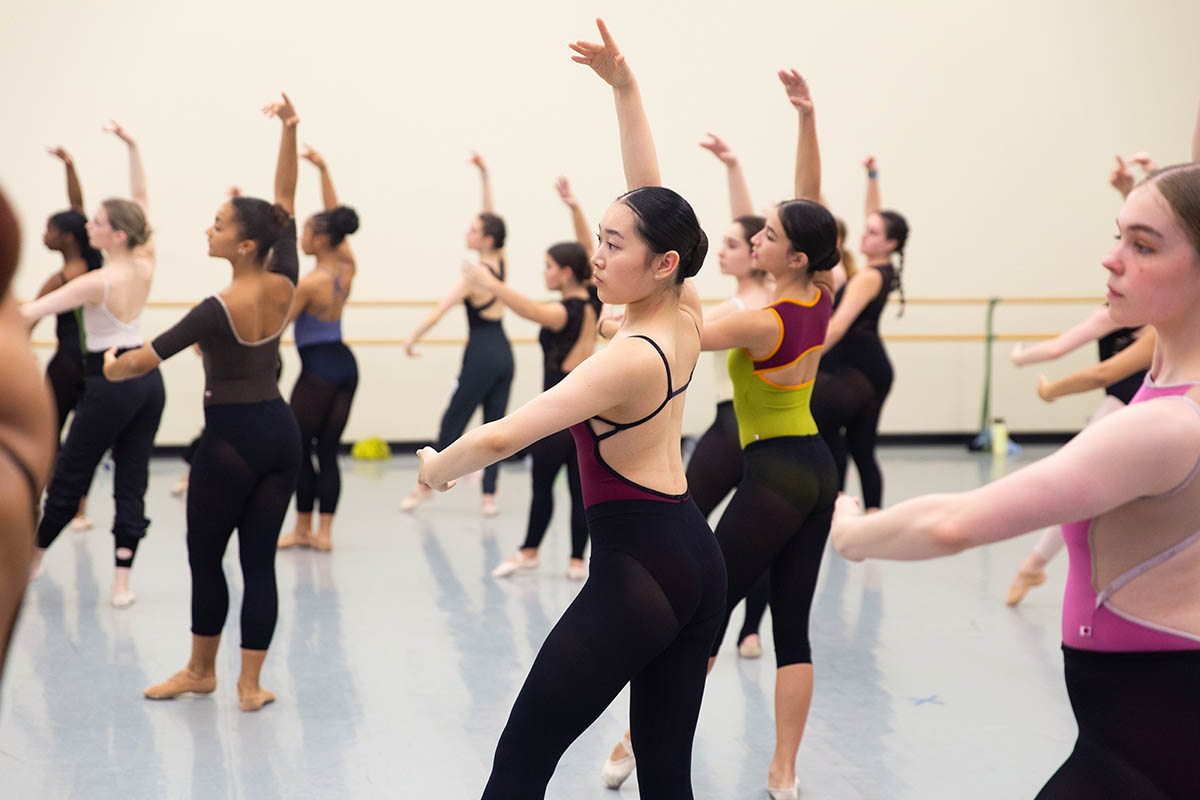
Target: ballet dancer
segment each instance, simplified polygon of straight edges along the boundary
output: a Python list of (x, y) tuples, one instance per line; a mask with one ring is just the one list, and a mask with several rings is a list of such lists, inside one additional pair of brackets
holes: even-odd
[(576, 441), (592, 548), (590, 577), (547, 638), (516, 701), (498, 746), (484, 798), (541, 798), (560, 756), (629, 683), (633, 744), (647, 760), (639, 781), (644, 798), (691, 799), (691, 748), (704, 685), (707, 656), (724, 611), (724, 567), (710, 529), (689, 495), (679, 449), (683, 399), (699, 350), (700, 306), (694, 287), (684, 281), (702, 266), (708, 243), (691, 207), (677, 193), (661, 187), (656, 153), (635, 77), (602, 21), (597, 21), (603, 43), (574, 42), (575, 61), (589, 66), (613, 89), (628, 191), (607, 209), (600, 223), (593, 275), (602, 301), (627, 308), (619, 332), (608, 346), (576, 367), (561, 382), (500, 421), (479, 427), (443, 451), (421, 450), (420, 483), (445, 491), (456, 479), (569, 425)]
[[(560, 292), (560, 301), (538, 303), (498, 280), (490, 270), (472, 262), (464, 263), (464, 275), (471, 286), (493, 294), (517, 315), (542, 325), (538, 338), (544, 353), (544, 391), (551, 389), (594, 351), (595, 332), (601, 305), (591, 280), (591, 240), (586, 218), (566, 179), (559, 177), (555, 188), (570, 211), (576, 233), (576, 241), (555, 243), (545, 252), (543, 277), (546, 289)], [(587, 527), (574, 440), (569, 431), (560, 430), (531, 445), (532, 467), (532, 494), (526, 538), (518, 551), (492, 570), (493, 577), (506, 577), (520, 570), (535, 569), (539, 564), (538, 551), (553, 513), (553, 485), (556, 477), (565, 466), (571, 502), (571, 552), (566, 575), (573, 580), (582, 580), (588, 576), (583, 557), (587, 540)]]
[[(301, 251), (316, 258), (316, 267), (300, 280), (288, 319), (295, 319), (295, 339), (302, 366), (289, 401), (300, 428), (302, 455), (296, 494), (296, 524), (292, 532), (278, 540), (279, 549), (300, 546), (327, 552), (332, 549), (332, 526), (341, 488), (338, 451), (358, 382), (358, 368), (354, 355), (342, 338), (341, 320), (356, 272), (356, 262), (346, 237), (358, 230), (359, 222), (356, 211), (339, 203), (326, 162), (320, 153), (307, 146), (300, 156), (314, 165), (320, 173), (324, 210), (306, 220), (300, 240)], [(313, 536), (313, 500), (320, 502), (319, 531)], [(315, 445), (318, 468), (314, 471), (312, 458)]]
[[(48, 218), (43, 239), (46, 248), (61, 254), (63, 261), (61, 269), (45, 281), (38, 293), (37, 299), (65, 285), (71, 280), (102, 266), (104, 256), (89, 243), (82, 190), (72, 157), (63, 147), (49, 148), (49, 153), (60, 160), (65, 167), (69, 209), (55, 213)], [(46, 376), (56, 403), (60, 443), (66, 420), (77, 404), (84, 387), (84, 350), (81, 320), (82, 308), (76, 308), (56, 314), (56, 349), (46, 368)], [(80, 501), (78, 512), (68, 525), (72, 530), (85, 531), (94, 526), (86, 514), (86, 494)]]
[(112, 198), (103, 201), (87, 225), (90, 244), (106, 254), (104, 265), (21, 307), (22, 314), (31, 324), (50, 313), (59, 314), (83, 306), (82, 317), (87, 348), (84, 391), (76, 406), (74, 420), (57, 458), (38, 530), (38, 547), (34, 557), (34, 571), (39, 571), (46, 550), (77, 512), (103, 454), (111, 448), (114, 464), (114, 577), (110, 601), (117, 608), (129, 606), (136, 598), (130, 587), (130, 573), (136, 551), (150, 524), (144, 513), (144, 497), (148, 482), (148, 463), (166, 399), (161, 375), (154, 369), (134, 381), (115, 383), (102, 374), (104, 351), (134, 349), (142, 346), (141, 317), (157, 262), (147, 219), (148, 203), (145, 174), (136, 140), (119, 124), (111, 122), (103, 128), (126, 143), (130, 160), (132, 200)]
[(1112, 319), (1125, 326), (1155, 325), (1158, 338), (1150, 375), (1131, 403), (1086, 427), (1060, 451), (985, 486), (969, 492), (921, 496), (865, 517), (849, 497), (839, 499), (832, 534), (837, 551), (849, 559), (877, 558), (915, 560), (939, 557), (1062, 522), (1070, 561), (1062, 620), (1065, 681), (1080, 733), (1073, 752), (1037, 795), (1042, 800), (1088, 797), (1192, 798), (1200, 781), (1200, 762), (1177, 755), (1200, 749), (1200, 597), (1194, 589), (1200, 579), (1200, 269), (1200, 164), (1162, 169), (1131, 191), (1117, 218), (1118, 241), (1101, 263), (1108, 273), (1108, 299)]
[(9, 290), (18, 260), (20, 240), (17, 219), (4, 194), (0, 191), (0, 382), (5, 388), (0, 394), (0, 678), (3, 674), (8, 649), (31, 570), (38, 516), (38, 502), (52, 467), (56, 442), (54, 403), (28, 341), (28, 326)]
[(229, 261), (233, 272), (230, 286), (198, 303), (179, 322), (146, 345), (118, 356), (114, 349), (105, 355), (104, 373), (113, 381), (132, 379), (193, 344), (200, 343), (205, 371), (205, 428), (195, 453), (187, 499), (187, 542), (192, 582), (191, 609), (192, 649), (187, 666), (167, 680), (144, 690), (148, 699), (169, 699), (188, 692), (207, 694), (216, 689), (216, 657), (230, 602), (221, 560), (235, 528), (238, 532), (239, 559), (245, 586), (241, 612), (241, 671), (236, 688), (242, 711), (257, 711), (276, 697), (261, 685), (260, 675), (276, 622), (278, 603), (274, 564), (277, 541), (300, 467), (300, 433), (295, 417), (280, 395), (275, 377), (280, 337), (286, 327), (298, 277), (294, 199), (297, 176), (297, 112), (285, 93), (281, 101), (267, 105), (263, 112), (280, 120), (282, 131), (275, 177), (275, 204), (236, 194), (219, 207), (208, 233), (208, 256)]
[[(504, 305), (494, 294), (472, 287), (461, 274), (450, 291), (421, 323), (408, 340), (405, 351), (409, 357), (419, 356), (415, 347), (420, 338), (450, 309), (462, 301), (468, 321), (468, 339), (455, 389), (441, 422), (436, 448), (441, 451), (462, 434), (477, 407), (482, 406), (484, 424), (501, 418), (507, 409), (514, 369), (511, 346), (502, 326)], [(473, 153), (471, 161), (480, 171), (483, 193), (483, 211), (473, 219), (466, 236), (467, 248), (476, 252), (479, 260), (500, 282), (506, 279), (503, 245), (506, 237), (506, 227), (502, 218), (495, 214), (489, 173), (481, 156)], [(481, 510), (484, 516), (494, 516), (499, 513), (495, 500), (499, 464), (491, 464), (484, 471), (482, 487)], [(401, 503), (401, 510), (410, 511), (433, 496), (429, 489), (418, 485)]]

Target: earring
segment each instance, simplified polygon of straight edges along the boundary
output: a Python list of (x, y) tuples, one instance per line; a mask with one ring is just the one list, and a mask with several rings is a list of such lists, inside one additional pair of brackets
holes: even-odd
[(243, 248), (238, 248), (238, 254), (242, 255), (246, 254), (246, 250)]

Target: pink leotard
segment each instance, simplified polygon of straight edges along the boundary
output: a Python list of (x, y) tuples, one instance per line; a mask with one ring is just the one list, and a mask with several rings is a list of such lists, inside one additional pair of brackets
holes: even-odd
[[(1063, 525), (1063, 533), (1070, 559), (1062, 616), (1063, 643), (1076, 649), (1111, 652), (1200, 650), (1200, 635), (1153, 622), (1121, 609), (1113, 596), (1140, 577), (1200, 544), (1200, 530), (1187, 534), (1200, 516), (1186, 503), (1179, 509), (1170, 509), (1173, 518), (1185, 526), (1182, 537), (1176, 534), (1148, 557), (1139, 549), (1138, 560), (1132, 561), (1126, 556), (1118, 571), (1108, 568), (1108, 582), (1100, 586), (1101, 559), (1097, 555), (1093, 541), (1101, 522), (1107, 515), (1120, 513), (1118, 508), (1096, 518)], [(1156, 386), (1149, 376), (1130, 404), (1166, 397), (1178, 397), (1200, 412), (1200, 406), (1184, 395), (1199, 384)], [(1200, 473), (1199, 453), (1197, 466), (1182, 484), (1166, 494), (1153, 498), (1142, 498), (1132, 503), (1165, 504), (1186, 492), (1189, 497), (1195, 494)], [(1127, 518), (1111, 524), (1130, 528), (1124, 532), (1132, 545), (1135, 537), (1144, 540), (1154, 538), (1148, 529), (1142, 537)], [(1194, 558), (1197, 551), (1189, 551), (1185, 557)], [(1120, 539), (1105, 539), (1111, 543)]]

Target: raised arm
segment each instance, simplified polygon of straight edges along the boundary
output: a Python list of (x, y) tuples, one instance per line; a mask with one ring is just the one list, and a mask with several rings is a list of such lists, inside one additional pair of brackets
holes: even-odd
[(1151, 326), (1135, 342), (1120, 352), (1105, 360), (1057, 381), (1050, 381), (1043, 375), (1039, 375), (1038, 395), (1049, 403), (1061, 397), (1107, 387), (1119, 382), (1141, 371), (1149, 369), (1153, 359), (1157, 337), (1157, 331)]
[(48, 148), (48, 152), (63, 162), (66, 174), (67, 194), (70, 208), (82, 214), (86, 214), (84, 207), (84, 201), (81, 187), (72, 158), (68, 152), (61, 147)]
[(495, 207), (489, 173), (484, 160), (480, 154), (476, 152), (472, 152), (470, 162), (478, 168), (481, 177), (482, 197), (482, 211), (485, 213), (495, 213)]
[(712, 133), (706, 133), (707, 139), (699, 143), (701, 147), (708, 150), (726, 166), (732, 218), (755, 215), (754, 208), (746, 179), (738, 158), (724, 141)]
[(562, 303), (535, 301), (514, 289), (506, 283), (497, 279), (489, 269), (470, 261), (463, 261), (463, 277), (469, 284), (485, 290), (497, 296), (504, 305), (518, 315), (553, 331), (561, 331), (567, 323), (567, 312)]
[(560, 197), (571, 212), (573, 226), (577, 242), (583, 247), (589, 260), (594, 252), (594, 235), (590, 229), (585, 215), (579, 203), (573, 194), (566, 177), (561, 176), (556, 180), (555, 187)]
[[(299, 157), (308, 161), (317, 167), (320, 175), (323, 206), (324, 210), (331, 211), (339, 207), (340, 203), (326, 162), (321, 154), (306, 143)], [(336, 249), (339, 257), (352, 263), (355, 259), (348, 240), (344, 239)]]
[(867, 181), (865, 201), (865, 216), (869, 216), (880, 211), (882, 207), (878, 178), (877, 163), (875, 158), (872, 154), (864, 159), (863, 165), (867, 172)]
[(1113, 321), (1107, 305), (1093, 312), (1082, 322), (1055, 337), (1028, 348), (1018, 343), (1009, 355), (1015, 366), (1023, 366), (1034, 363), (1057, 359), (1090, 342), (1101, 338), (1121, 328), (1121, 325)]
[(297, 125), (300, 120), (295, 108), (286, 93), (281, 93), (282, 100), (270, 103), (263, 108), (264, 114), (278, 118), (282, 124), (281, 137), (274, 183), (275, 203), (284, 208), (290, 216), (295, 216), (295, 194), (298, 177)]
[(406, 356), (413, 357), (420, 356), (415, 347), (417, 343), (429, 329), (433, 327), (449, 309), (463, 301), (470, 289), (470, 284), (461, 276), (450, 291), (435, 307), (418, 326), (408, 340), (405, 347)]
[(613, 88), (627, 189), (631, 190), (647, 186), (661, 186), (660, 171), (652, 135), (636, 79), (602, 19), (596, 19), (602, 43), (578, 41), (569, 45), (578, 55), (572, 57), (575, 62), (589, 66)]
[(796, 198), (822, 202), (821, 193), (821, 165), (812, 98), (806, 81), (795, 69), (779, 71), (778, 75), (783, 84), (789, 101), (798, 112), (799, 120), (794, 189)]
[(111, 121), (102, 127), (103, 131), (112, 133), (122, 140), (127, 145), (130, 162), (131, 198), (142, 207), (144, 213), (149, 214), (147, 185), (144, 167), (138, 146), (131, 134), (115, 121)]
[(1054, 454), (983, 487), (963, 493), (930, 495), (909, 500), (877, 513), (860, 517), (851, 498), (839, 498), (830, 535), (838, 552), (851, 560), (869, 558), (920, 560), (942, 556), (1064, 522), (1090, 518), (1140, 497), (1159, 495), (1179, 485), (1196, 465), (1196, 453), (1200, 451), (1200, 415), (1176, 398), (1163, 398), (1124, 409), (1096, 421)]

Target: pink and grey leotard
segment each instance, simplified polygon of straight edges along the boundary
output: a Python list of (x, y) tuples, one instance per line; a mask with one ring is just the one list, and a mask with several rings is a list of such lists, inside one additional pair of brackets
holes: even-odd
[[(1200, 604), (1179, 605), (1178, 597), (1200, 591), (1195, 581), (1200, 574), (1200, 457), (1194, 469), (1182, 483), (1167, 493), (1135, 500), (1092, 519), (1062, 526), (1070, 561), (1063, 608), (1062, 631), (1064, 645), (1082, 650), (1115, 652), (1200, 650)], [(1185, 395), (1200, 383), (1157, 387), (1149, 376), (1130, 404), (1170, 397), (1189, 404), (1200, 414), (1200, 405)]]

